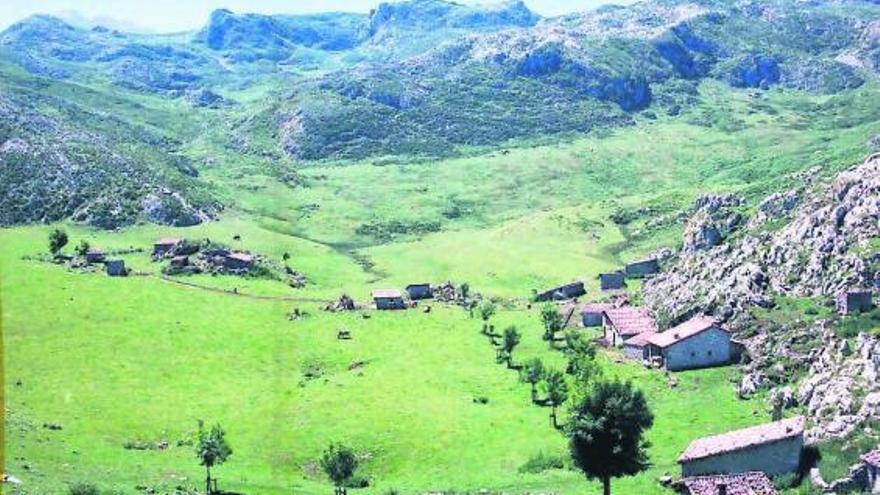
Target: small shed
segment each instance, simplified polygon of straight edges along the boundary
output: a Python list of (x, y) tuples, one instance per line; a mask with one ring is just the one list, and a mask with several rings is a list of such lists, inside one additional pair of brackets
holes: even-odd
[(118, 259), (113, 260), (109, 260), (105, 262), (105, 266), (106, 272), (108, 276), (127, 276), (128, 272), (125, 266), (124, 260)]
[(153, 253), (154, 256), (162, 256), (170, 252), (180, 244), (183, 240), (176, 238), (163, 238), (154, 242), (154, 246)]
[(608, 309), (603, 314), (603, 339), (607, 345), (614, 347), (622, 347), (625, 341), (638, 335), (646, 332), (653, 333), (657, 333), (657, 327), (654, 319), (646, 309), (628, 306), (626, 307)]
[(594, 327), (601, 327), (603, 322), (603, 313), (607, 310), (615, 308), (612, 304), (602, 303), (588, 303), (581, 306), (581, 313), (582, 325), (587, 328)]
[(709, 367), (727, 364), (731, 363), (731, 334), (727, 329), (715, 323), (714, 319), (704, 316), (697, 316), (677, 326), (663, 332), (651, 336), (647, 341), (646, 351), (648, 359), (659, 359), (667, 370), (674, 371)]
[(628, 278), (640, 278), (659, 273), (660, 269), (659, 261), (655, 258), (642, 260), (627, 264), (625, 268), (625, 273)]
[(875, 494), (880, 493), (880, 448), (867, 453), (861, 456), (861, 460), (865, 467), (867, 480), (867, 489), (871, 493)]
[(586, 294), (586, 290), (583, 282), (573, 282), (568, 284), (562, 285), (539, 293), (535, 296), (535, 300), (539, 302), (550, 301), (558, 301), (576, 298)]
[(637, 360), (644, 360), (649, 359), (648, 346), (649, 340), (652, 336), (657, 335), (656, 332), (648, 330), (624, 341), (623, 346), (623, 351), (625, 356), (630, 359)]
[(837, 310), (842, 315), (850, 315), (857, 314), (869, 311), (873, 308), (872, 292), (868, 290), (852, 290), (841, 292), (837, 298)]
[(105, 255), (103, 251), (97, 248), (91, 248), (86, 251), (85, 258), (88, 263), (99, 263), (104, 261)]
[(408, 285), (405, 289), (410, 299), (413, 300), (428, 299), (433, 298), (433, 293), (431, 287), (429, 283), (419, 283), (417, 284), (412, 284)]
[(678, 484), (679, 490), (682, 495), (778, 495), (778, 492), (770, 479), (765, 473), (756, 471), (744, 473), (725, 475), (715, 475), (691, 477), (682, 479)]
[(804, 441), (804, 416), (792, 418), (693, 440), (678, 460), (684, 477), (724, 474), (735, 474), (759, 471), (774, 476), (795, 472), (799, 467)]
[(224, 267), (230, 270), (248, 270), (252, 268), (254, 264), (254, 257), (252, 254), (241, 252), (233, 252), (224, 256), (223, 261)]
[(623, 272), (617, 271), (619, 272), (603, 273), (599, 275), (601, 290), (615, 290), (622, 289), (626, 286), (625, 279), (625, 275)]
[(406, 307), (401, 291), (394, 289), (381, 289), (372, 291), (372, 297), (377, 309), (384, 310), (405, 309)]

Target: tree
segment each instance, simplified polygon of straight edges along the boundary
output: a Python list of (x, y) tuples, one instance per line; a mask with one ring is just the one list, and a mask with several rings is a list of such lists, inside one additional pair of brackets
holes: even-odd
[(75, 249), (76, 253), (81, 256), (85, 256), (88, 252), (91, 246), (90, 245), (87, 240), (81, 240), (80, 242)]
[(60, 229), (55, 229), (50, 233), (49, 238), (49, 249), (52, 254), (56, 255), (60, 252), (63, 247), (67, 245), (68, 241), (68, 237), (65, 231)]
[(653, 415), (642, 392), (629, 383), (615, 380), (596, 382), (590, 394), (586, 395), (574, 406), (566, 428), (566, 434), (569, 439), (569, 449), (575, 465), (590, 479), (597, 479), (602, 482), (604, 495), (611, 495), (611, 478), (634, 475), (648, 468), (647, 443), (643, 437), (645, 431), (653, 425)]
[(481, 318), (483, 322), (482, 328), (482, 332), (487, 335), (491, 334), (488, 322), (491, 317), (495, 314), (496, 310), (495, 304), (487, 300), (483, 300), (478, 306), (478, 311)]
[(210, 495), (213, 491), (211, 473), (211, 467), (222, 465), (232, 454), (232, 450), (225, 438), (225, 432), (219, 424), (214, 425), (210, 430), (205, 430), (203, 421), (199, 421), (198, 442), (196, 446), (196, 454), (200, 461), (201, 465), (205, 466), (206, 470), (206, 493)]
[(344, 487), (347, 481), (352, 477), (358, 466), (358, 459), (352, 449), (340, 443), (334, 443), (329, 445), (323, 454), (320, 463), (322, 468), (334, 484), (337, 489), (337, 493), (345, 493)]
[(508, 368), (512, 367), (512, 352), (517, 347), (521, 340), (521, 335), (514, 325), (505, 328), (503, 336), (502, 349), (506, 358), (507, 366)]
[(568, 364), (566, 372), (572, 375), (576, 378), (576, 383), (580, 390), (585, 390), (590, 383), (602, 377), (602, 368), (596, 360), (596, 346), (586, 338), (581, 332), (576, 331), (566, 332), (566, 352), (568, 359)]
[(462, 283), (459, 287), (459, 293), (462, 300), (467, 300), (469, 296), (470, 292), (470, 288), (469, 284), (465, 282), (466, 283)]
[(545, 370), (543, 363), (539, 358), (534, 358), (526, 362), (524, 372), (524, 380), (531, 385), (531, 399), (534, 403), (536, 399), (537, 392), (536, 385), (543, 379)]
[(568, 387), (565, 381), (564, 374), (558, 370), (548, 370), (545, 375), (545, 379), (547, 395), (547, 401), (551, 407), (551, 420), (554, 428), (558, 428), (556, 408), (568, 399)]
[(562, 316), (553, 304), (547, 303), (541, 307), (540, 313), (545, 332), (542, 338), (547, 341), (551, 341), (554, 337), (556, 333), (562, 329), (563, 323)]

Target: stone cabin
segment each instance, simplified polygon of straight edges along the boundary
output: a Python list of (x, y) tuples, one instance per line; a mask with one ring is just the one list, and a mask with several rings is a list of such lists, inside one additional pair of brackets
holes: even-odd
[(643, 349), (645, 359), (652, 361), (659, 360), (668, 371), (675, 371), (709, 367), (728, 364), (732, 361), (731, 348), (731, 334), (726, 328), (715, 323), (714, 319), (706, 316), (697, 316), (677, 326), (660, 333), (655, 334), (646, 339), (646, 344)]
[(125, 266), (124, 260), (117, 259), (115, 260), (109, 260), (105, 262), (105, 269), (108, 276), (127, 276), (128, 272)]
[(535, 300), (539, 302), (550, 301), (558, 301), (576, 298), (586, 294), (586, 290), (583, 282), (574, 282), (556, 287), (540, 293), (535, 296)]
[(625, 273), (628, 278), (640, 278), (659, 273), (660, 269), (659, 261), (654, 258), (628, 263), (625, 268)]
[(623, 350), (625, 357), (636, 360), (644, 360), (648, 359), (647, 348), (649, 339), (658, 333), (652, 331), (646, 331), (624, 341)]
[(880, 448), (867, 453), (861, 456), (861, 460), (865, 468), (866, 474), (866, 490), (873, 494), (880, 494)]
[(804, 442), (804, 416), (792, 418), (693, 440), (678, 460), (683, 477), (702, 476), (716, 474), (734, 474), (758, 471), (773, 476), (794, 472), (798, 469)]
[(640, 334), (648, 332), (653, 333), (657, 332), (657, 327), (653, 318), (645, 308), (628, 307), (615, 308), (606, 310), (603, 314), (603, 339), (606, 345), (613, 347), (622, 347), (625, 341)]
[(626, 286), (625, 279), (625, 274), (619, 271), (617, 272), (607, 273), (603, 273), (599, 275), (601, 290), (615, 290), (622, 289)]
[(254, 256), (248, 253), (238, 252), (232, 252), (223, 257), (223, 267), (230, 270), (248, 270), (252, 268), (254, 264)]
[(430, 284), (426, 283), (419, 283), (417, 284), (412, 284), (408, 285), (405, 289), (409, 298), (412, 300), (428, 299), (433, 298), (433, 293)]
[(85, 258), (87, 263), (99, 263), (104, 261), (105, 255), (103, 251), (97, 248), (91, 248), (86, 251)]
[(153, 248), (153, 256), (163, 256), (170, 252), (180, 244), (183, 240), (176, 238), (163, 238), (154, 242)]
[(851, 315), (869, 311), (873, 308), (872, 292), (868, 290), (863, 290), (859, 291), (845, 291), (840, 293), (837, 298), (836, 304), (839, 314), (844, 315)]
[(382, 310), (405, 309), (406, 307), (402, 294), (399, 290), (391, 289), (381, 289), (372, 291), (372, 298), (377, 309)]
[(588, 303), (581, 306), (581, 318), (582, 326), (587, 328), (594, 327), (601, 327), (603, 323), (603, 313), (607, 310), (615, 308), (612, 304), (604, 303)]
[(702, 476), (686, 478), (677, 483), (679, 492), (685, 495), (779, 495), (770, 478), (764, 472), (748, 472), (738, 474)]

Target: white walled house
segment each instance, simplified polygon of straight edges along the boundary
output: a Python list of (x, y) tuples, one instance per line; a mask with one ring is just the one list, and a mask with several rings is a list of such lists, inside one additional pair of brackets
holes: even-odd
[(716, 474), (732, 474), (759, 471), (771, 476), (794, 472), (798, 469), (804, 442), (803, 434), (805, 421), (803, 416), (797, 417), (698, 439), (692, 442), (678, 460), (683, 477), (701, 476)]
[(732, 361), (731, 344), (731, 334), (727, 329), (715, 323), (714, 319), (703, 316), (698, 316), (666, 331), (654, 334), (647, 338), (647, 344), (644, 348), (644, 355), (645, 359), (660, 361), (667, 370), (674, 371), (709, 367), (727, 364)]

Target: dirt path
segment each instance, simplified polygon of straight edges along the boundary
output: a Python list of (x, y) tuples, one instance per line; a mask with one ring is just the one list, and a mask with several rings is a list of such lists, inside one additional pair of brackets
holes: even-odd
[[(166, 275), (158, 275), (158, 278), (166, 282), (216, 293), (240, 297), (257, 300), (270, 301), (276, 301), (302, 303), (313, 303), (324, 304), (328, 302), (328, 299), (305, 298), (299, 297), (259, 295), (244, 293), (233, 290), (218, 288), (180, 280)], [(156, 275), (150, 274), (147, 276), (156, 277)]]

